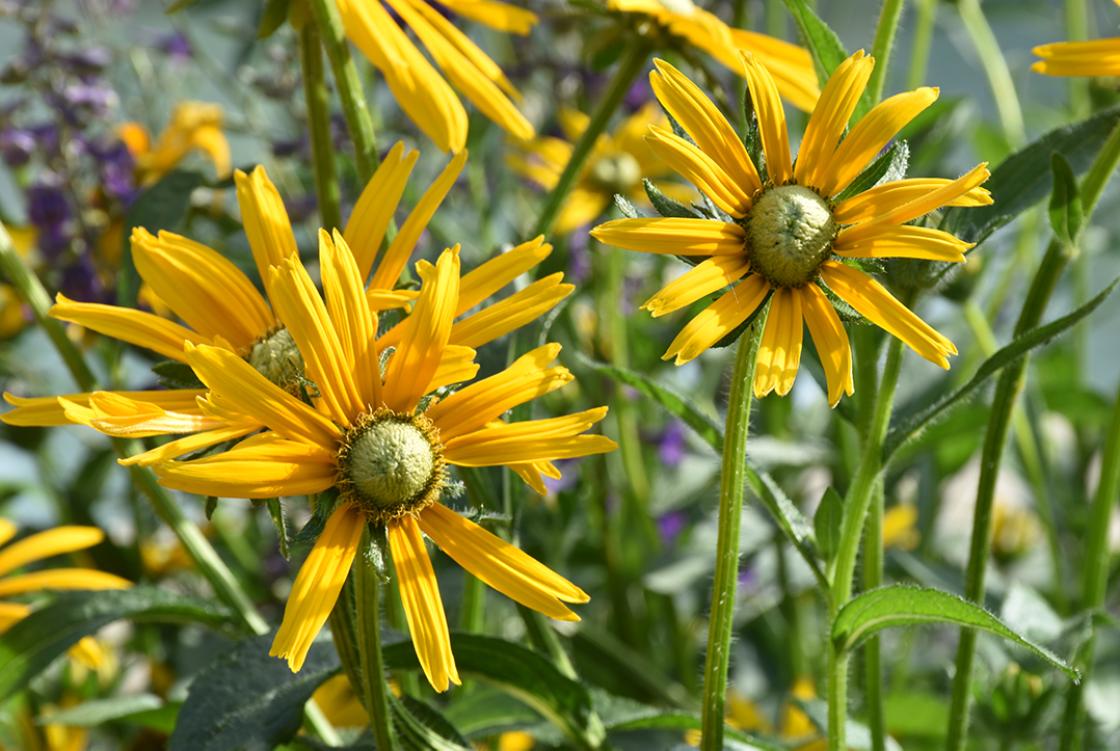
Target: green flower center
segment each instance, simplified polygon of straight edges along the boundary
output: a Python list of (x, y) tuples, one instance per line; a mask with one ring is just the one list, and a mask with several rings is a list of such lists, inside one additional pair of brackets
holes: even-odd
[(630, 153), (621, 152), (598, 159), (591, 168), (589, 178), (597, 186), (610, 194), (630, 192), (641, 180), (641, 168), (638, 162)]
[(822, 262), (828, 258), (837, 228), (826, 202), (814, 191), (798, 185), (787, 185), (766, 190), (754, 204), (746, 221), (746, 227), (749, 244), (748, 252), (752, 268), (777, 286), (797, 287), (809, 282)]
[(421, 509), (437, 499), (445, 481), (445, 465), (436, 427), (426, 416), (398, 413), (383, 408), (367, 414), (358, 420), (345, 437), (337, 458), (340, 473), (339, 484), (343, 496), (360, 507), (373, 521), (386, 522)]
[(253, 367), (270, 381), (291, 393), (297, 393), (304, 377), (304, 361), (293, 338), (286, 328), (280, 328), (254, 343), (246, 359)]

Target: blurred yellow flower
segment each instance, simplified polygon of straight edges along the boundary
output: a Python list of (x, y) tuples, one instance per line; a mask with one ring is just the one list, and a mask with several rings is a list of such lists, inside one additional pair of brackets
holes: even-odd
[(753, 52), (771, 73), (782, 96), (796, 107), (804, 111), (812, 110), (820, 94), (817, 76), (810, 53), (804, 48), (767, 35), (731, 27), (710, 12), (699, 7), (691, 0), (607, 0), (607, 9), (626, 14), (633, 14), (652, 21), (659, 29), (705, 52), (737, 75), (744, 75), (738, 54), (742, 51)]
[[(602, 215), (612, 203), (615, 193), (634, 201), (645, 202), (642, 177), (654, 179), (671, 175), (672, 171), (655, 158), (643, 139), (650, 124), (666, 124), (666, 118), (655, 103), (650, 102), (625, 120), (614, 134), (603, 134), (597, 139), (582, 173), (566, 199), (554, 223), (554, 231), (558, 234), (565, 234), (590, 223)], [(566, 109), (560, 112), (559, 119), (565, 138), (541, 137), (524, 144), (523, 153), (510, 154), (506, 161), (513, 170), (548, 191), (554, 188), (571, 157), (573, 145), (586, 129), (589, 117), (577, 111)], [(694, 198), (694, 191), (675, 182), (658, 186), (669, 197), (685, 202)]]
[(755, 395), (788, 394), (799, 369), (804, 322), (808, 327), (826, 373), (830, 405), (853, 391), (849, 341), (826, 288), (872, 322), (903, 341), (923, 357), (945, 368), (956, 347), (909, 310), (869, 275), (846, 262), (855, 258), (913, 258), (950, 262), (961, 262), (970, 244), (940, 230), (907, 223), (944, 206), (991, 204), (989, 192), (980, 187), (990, 173), (982, 163), (958, 179), (905, 179), (886, 183), (849, 197), (839, 197), (906, 123), (936, 101), (938, 89), (924, 88), (892, 96), (876, 106), (844, 135), (875, 63), (860, 50), (835, 70), (808, 122), (796, 163), (791, 157), (786, 121), (774, 79), (756, 58), (744, 54), (742, 60), (756, 114), (766, 170), (760, 173), (733, 127), (694, 82), (660, 59), (650, 79), (657, 98), (693, 140), (686, 140), (663, 128), (651, 127), (647, 140), (657, 155), (709, 197), (730, 219), (664, 217), (615, 219), (597, 227), (590, 234), (603, 243), (649, 253), (695, 256), (704, 260), (644, 303), (654, 318), (686, 307), (716, 292), (723, 294), (682, 328), (663, 357), (687, 363), (732, 332), (769, 301), (769, 310), (759, 349), (754, 384)]
[[(0, 339), (11, 337), (21, 331), (25, 323), (23, 303), (16, 293), (14, 288), (6, 284), (0, 284)], [(36, 230), (32, 227), (5, 227), (11, 240), (12, 245), (21, 258), (26, 259), (35, 245), (37, 237)]]
[(118, 127), (117, 133), (136, 161), (137, 181), (142, 185), (154, 183), (177, 166), (191, 151), (201, 151), (209, 157), (219, 178), (227, 177), (232, 169), (229, 144), (222, 130), (222, 110), (218, 104), (190, 101), (177, 103), (172, 111), (170, 121), (153, 143), (147, 129), (138, 122), (127, 122)]
[[(1032, 52), (1041, 59), (1032, 63), (1031, 70), (1047, 76), (1067, 77), (1098, 76), (1120, 76), (1120, 36), (1095, 40), (1057, 42), (1033, 47)], [(1120, 0), (1114, 0), (1115, 4), (1120, 5)]]
[(345, 674), (339, 674), (330, 678), (319, 686), (313, 694), (312, 698), (332, 725), (342, 728), (367, 727), (369, 723), (369, 717), (359, 697)]
[(883, 546), (887, 548), (897, 548), (903, 550), (913, 550), (921, 539), (916, 526), (918, 518), (918, 508), (912, 504), (900, 503), (885, 510), (882, 520), (882, 536)]
[[(496, 30), (526, 36), (538, 18), (532, 12), (497, 0), (442, 0), (438, 6), (428, 0), (392, 0), (368, 2), (361, 0), (336, 0), (347, 36), (381, 73), (401, 109), (441, 150), (459, 152), (465, 147), (468, 128), (468, 116), (452, 85), (477, 107), (480, 112), (519, 140), (533, 137), (534, 128), (513, 104), (521, 97), (498, 65), (442, 13), (443, 9)], [(438, 72), (408, 35), (410, 29), (439, 68)]]

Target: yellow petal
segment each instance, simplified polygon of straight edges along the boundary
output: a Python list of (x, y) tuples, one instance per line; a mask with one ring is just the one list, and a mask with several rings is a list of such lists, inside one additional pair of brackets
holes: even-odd
[(183, 347), (185, 343), (208, 343), (210, 338), (150, 313), (104, 304), (72, 301), (59, 292), (56, 297), (57, 303), (50, 308), (50, 317), (79, 325), (110, 337), (153, 351), (170, 359), (184, 361)]
[(190, 435), (170, 441), (150, 450), (124, 458), (118, 459), (118, 463), (123, 466), (150, 466), (186, 455), (223, 443), (241, 438), (261, 428), (260, 424), (254, 421), (247, 421)]
[(672, 169), (697, 187), (724, 211), (736, 218), (744, 218), (751, 207), (751, 197), (722, 168), (717, 162), (694, 145), (664, 128), (651, 126), (646, 141), (653, 152)]
[(362, 409), (369, 405), (380, 403), (380, 363), (376, 345), (377, 317), (371, 312), (363, 286), (360, 271), (343, 236), (336, 229), (333, 240), (321, 229), (320, 234), (320, 270), (326, 304), (357, 393), (357, 408)]
[(961, 262), (965, 260), (964, 252), (975, 245), (960, 240), (951, 234), (937, 229), (908, 225), (895, 226), (887, 225), (877, 225), (878, 231), (859, 240), (851, 241), (841, 235), (833, 249), (838, 255), (849, 258), (911, 258), (949, 262)]
[(698, 147), (707, 154), (749, 195), (762, 188), (759, 175), (742, 142), (734, 129), (705, 94), (681, 72), (663, 60), (655, 59), (656, 71), (650, 74), (651, 85), (659, 101), (692, 138)]
[(1037, 46), (1031, 51), (1042, 59), (1033, 63), (1030, 69), (1037, 73), (1053, 76), (1084, 76), (1107, 77), (1120, 75), (1120, 38), (1114, 37), (1087, 41), (1060, 42)]
[(837, 313), (824, 293), (814, 284), (808, 284), (799, 289), (804, 318), (825, 372), (828, 390), (828, 399), (830, 406), (835, 407), (844, 393), (851, 395), (854, 391), (851, 352), (847, 335)]
[(268, 655), (286, 659), (292, 672), (299, 672), (313, 641), (330, 614), (349, 573), (366, 525), (364, 515), (352, 505), (341, 505), (332, 512), (314, 546), (301, 567), (289, 594), (282, 621)]
[(920, 355), (945, 369), (949, 367), (947, 356), (958, 354), (955, 346), (893, 297), (881, 284), (863, 272), (833, 261), (826, 261), (821, 268), (822, 277), (831, 289), (847, 303), (869, 320), (900, 339)]
[(419, 150), (412, 150), (406, 154), (403, 142), (398, 142), (393, 146), (363, 190), (355, 204), (344, 230), (343, 236), (354, 254), (360, 277), (364, 282), (368, 277), (411, 173), (419, 156)]
[(243, 225), (258, 272), (267, 289), (269, 277), (268, 272), (270, 266), (277, 266), (290, 257), (298, 257), (298, 249), (289, 218), (280, 194), (262, 166), (257, 166), (249, 175), (238, 169), (235, 173), (235, 181)]
[(0, 518), (0, 546), (2, 546), (12, 539), (16, 535), (18, 528), (15, 524), (6, 519)]
[[(835, 221), (843, 225), (850, 225), (872, 220), (901, 206), (926, 196), (936, 190), (956, 181), (944, 178), (908, 178), (879, 185), (842, 201), (835, 206), (833, 213)], [(946, 206), (974, 207), (991, 205), (993, 200), (988, 190), (982, 187), (975, 187), (942, 204)]]
[(554, 307), (574, 290), (574, 285), (562, 283), (563, 272), (557, 273), (536, 281), (513, 295), (487, 306), (455, 323), (452, 329), (450, 341), (454, 344), (477, 348), (535, 320)]
[(570, 191), (561, 208), (554, 223), (553, 232), (558, 235), (563, 235), (588, 225), (600, 217), (612, 204), (613, 196), (599, 188), (591, 188), (584, 186), (578, 185)]
[(7, 597), (15, 594), (36, 593), (47, 590), (98, 590), (121, 589), (132, 586), (131, 582), (113, 574), (85, 568), (56, 568), (51, 570), (41, 571), (0, 579), (0, 597)]
[(843, 134), (866, 85), (874, 65), (874, 60), (859, 50), (840, 64), (830, 77), (810, 118), (803, 136), (794, 170), (797, 182), (808, 187), (817, 188), (825, 181), (829, 171), (835, 166), (832, 158), (838, 142)]
[(784, 112), (777, 87), (768, 70), (752, 54), (740, 53), (751, 95), (751, 100), (759, 128), (759, 132), (766, 161), (768, 180), (777, 185), (783, 185), (791, 181), (793, 177), (788, 134)]
[(61, 526), (31, 535), (7, 546), (0, 553), (0, 575), (6, 574), (27, 564), (55, 556), (86, 549), (99, 544), (104, 538), (104, 533), (96, 527), (82, 526)]
[(552, 252), (553, 246), (544, 242), (544, 235), (523, 243), (485, 262), (461, 278), (457, 314), (461, 314), (479, 304), (513, 281), (519, 276), (540, 264)]
[(601, 407), (561, 417), (507, 424), (492, 425), (459, 436), (445, 443), (444, 453), (448, 462), (461, 466), (492, 466), (570, 458), (612, 451), (617, 447), (611, 439), (598, 435), (582, 434), (605, 416), (607, 408)]
[(479, 365), (474, 360), (476, 353), (473, 348), (450, 344), (444, 348), (438, 368), (429, 385), (429, 392), (451, 385), (468, 381), (475, 377), (479, 369)]
[(202, 414), (196, 404), (189, 412), (170, 411), (145, 400), (137, 400), (112, 392), (95, 392), (89, 396), (88, 406), (59, 397), (60, 402), (70, 422), (88, 426), (112, 436), (140, 438), (173, 433), (186, 433), (223, 427), (227, 424), (225, 419)]
[(592, 237), (605, 244), (642, 252), (694, 256), (739, 255), (744, 252), (746, 233), (738, 224), (698, 218), (633, 218), (612, 220), (598, 226), (591, 231)]
[(680, 309), (689, 305), (707, 295), (718, 291), (731, 284), (746, 274), (749, 268), (749, 261), (745, 254), (732, 256), (718, 256), (707, 259), (673, 281), (654, 295), (641, 306), (655, 318)]
[(777, 288), (772, 296), (764, 330), (758, 349), (754, 385), (754, 393), (759, 399), (774, 390), (780, 397), (788, 394), (792, 387), (798, 370), (802, 345), (803, 328), (800, 292), (789, 288)]
[[(17, 408), (0, 415), (0, 421), (17, 426), (62, 426), (70, 423), (60, 399), (83, 406), (88, 407), (94, 392), (87, 392), (44, 397), (24, 398), (5, 392), (3, 399)], [(166, 410), (184, 413), (199, 412), (195, 399), (207, 393), (203, 390), (191, 389), (177, 389), (173, 390), (141, 391), (126, 391), (112, 392), (117, 396), (128, 400), (143, 401)]]
[(765, 299), (770, 290), (769, 284), (756, 274), (751, 274), (688, 322), (671, 343), (662, 359), (676, 358), (675, 364), (680, 365), (695, 358), (745, 321)]
[(940, 90), (933, 87), (923, 87), (915, 90), (894, 95), (875, 106), (854, 126), (835, 152), (831, 166), (824, 174), (819, 187), (823, 195), (829, 196), (834, 195), (848, 186), (877, 154), (889, 143), (906, 124), (936, 101)]
[(537, 15), (518, 6), (496, 0), (444, 0), (441, 4), (452, 10), (456, 14), (484, 24), (491, 28), (521, 35), (528, 34), (537, 21)]
[(579, 617), (562, 602), (584, 603), (591, 599), (583, 591), (522, 551), (440, 504), (436, 503), (426, 508), (419, 516), (419, 526), (441, 549), (461, 566), (486, 584), (525, 606), (559, 620), (578, 621)]
[(752, 53), (773, 77), (782, 96), (801, 111), (812, 112), (820, 95), (820, 91), (814, 63), (808, 50), (780, 39), (744, 29), (730, 28), (731, 39), (736, 48)]
[(401, 598), (412, 641), (423, 672), (434, 689), (441, 692), (447, 690), (450, 683), (461, 684), (452, 652), (448, 626), (436, 578), (416, 519), (412, 516), (404, 516), (398, 521), (387, 526), (391, 554), (398, 578)]

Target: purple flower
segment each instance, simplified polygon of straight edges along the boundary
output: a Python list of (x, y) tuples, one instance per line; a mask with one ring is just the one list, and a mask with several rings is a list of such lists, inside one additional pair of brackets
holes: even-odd
[(678, 420), (672, 420), (666, 427), (658, 441), (658, 454), (662, 463), (669, 467), (677, 467), (686, 455), (684, 424)]
[(130, 204), (135, 197), (137, 189), (134, 181), (135, 161), (131, 153), (123, 142), (116, 140), (106, 147), (91, 145), (90, 153), (99, 163), (102, 186), (108, 195), (125, 205)]
[(104, 112), (116, 102), (116, 94), (112, 89), (99, 83), (75, 83), (65, 87), (62, 96), (64, 103), (73, 108), (84, 108), (96, 112)]
[(73, 52), (69, 52), (59, 55), (59, 60), (79, 73), (86, 74), (100, 72), (111, 63), (112, 57), (108, 49), (101, 47), (92, 47)]
[(684, 529), (687, 523), (687, 516), (683, 510), (674, 510), (660, 516), (657, 520), (657, 528), (663, 544), (667, 547), (672, 545)]
[(592, 260), (588, 241), (589, 235), (585, 232), (574, 232), (569, 235), (569, 256), (568, 281), (578, 286), (582, 284), (591, 274), (591, 266)]
[(35, 136), (26, 129), (10, 127), (0, 131), (0, 154), (7, 165), (14, 168), (24, 165), (29, 161), (36, 145)]
[(60, 287), (62, 293), (68, 297), (80, 301), (100, 302), (104, 291), (101, 281), (88, 255), (83, 255), (64, 271)]
[(647, 78), (640, 76), (629, 89), (624, 98), (624, 106), (631, 112), (636, 112), (652, 99), (652, 90)]
[(154, 47), (175, 62), (185, 62), (193, 57), (194, 51), (189, 39), (179, 31), (173, 31), (159, 37), (155, 40)]
[(27, 192), (28, 204), (28, 215), (31, 222), (41, 231), (47, 231), (59, 228), (71, 217), (71, 209), (65, 195), (59, 186), (48, 178), (39, 181), (29, 187)]
[(58, 126), (54, 123), (48, 121), (34, 125), (29, 126), (28, 130), (35, 139), (40, 149), (44, 152), (52, 154), (57, 152), (60, 144)]

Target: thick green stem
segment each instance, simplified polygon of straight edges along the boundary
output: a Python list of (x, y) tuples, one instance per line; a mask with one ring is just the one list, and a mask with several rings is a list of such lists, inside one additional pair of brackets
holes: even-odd
[(894, 41), (904, 3), (903, 0), (883, 0), (872, 46), (871, 53), (875, 60), (875, 66), (871, 74), (864, 98), (868, 109), (881, 99), (885, 83)]
[(533, 231), (534, 235), (547, 234), (551, 228), (561, 207), (583, 170), (587, 159), (590, 155), (599, 137), (605, 130), (611, 118), (623, 100), (627, 92), (646, 64), (650, 49), (646, 40), (639, 37), (623, 55), (616, 71), (607, 88), (600, 97), (598, 105), (591, 115), (586, 129), (575, 144), (570, 158), (556, 184), (548, 195)]
[(916, 16), (913, 39), (911, 46), (910, 66), (907, 79), (907, 89), (914, 89), (924, 85), (926, 77), (933, 33), (935, 24), (938, 0), (915, 0)]
[[(981, 456), (981, 461), (965, 585), (965, 596), (972, 601), (983, 602), (995, 487), (1016, 401), (1024, 382), (1028, 358), (1024, 357), (1003, 369), (996, 384)], [(1036, 327), (1041, 320), (1058, 280), (1070, 260), (1071, 248), (1054, 238), (1050, 243), (1031, 284), (1014, 330), (1016, 337)], [(957, 653), (946, 747), (950, 751), (961, 751), (966, 741), (971, 701), (971, 679), (977, 633), (967, 629), (961, 635)], [(1107, 180), (1120, 160), (1120, 125), (1110, 135), (1083, 181), (1080, 191), (1087, 223)]]
[(738, 580), (740, 524), (746, 478), (746, 454), (752, 399), (755, 362), (760, 331), (763, 324), (761, 319), (739, 339), (731, 383), (722, 459), (716, 557), (702, 694), (702, 727), (701, 750), (706, 751), (720, 751), (723, 747), (725, 700), (734, 609)]
[(331, 133), (329, 93), (325, 83), (321, 44), (317, 25), (308, 21), (299, 32), (299, 41), (304, 93), (306, 104), (313, 164), (321, 226), (326, 229), (341, 228), (340, 190), (338, 182)]
[[(1072, 41), (1081, 41), (1087, 39), (1089, 31), (1088, 10), (1086, 0), (1065, 0), (1066, 39)], [(1089, 87), (1089, 78), (1073, 76), (1068, 78), (1069, 92), (1069, 104), (1072, 117), (1077, 120), (1082, 119), (1088, 115), (1090, 110)]]
[[(879, 380), (871, 415), (864, 437), (859, 463), (845, 499), (837, 552), (831, 574), (831, 588), (832, 592), (830, 621), (852, 595), (854, 573), (862, 535), (869, 510), (880, 482), (882, 447), (891, 413), (902, 360), (902, 342), (892, 337), (888, 346), (883, 372)], [(832, 751), (845, 751), (846, 747), (847, 692), (849, 655), (841, 652), (833, 641), (828, 639), (828, 735), (828, 748)]]
[[(879, 638), (875, 637), (867, 641), (863, 648), (865, 682), (864, 687), (867, 722), (871, 735), (871, 751), (884, 751), (886, 734), (884, 716), (881, 663), (881, 644)], [(862, 566), (862, 587), (864, 591), (880, 587), (883, 582), (884, 558), (882, 523), (884, 507), (884, 491), (881, 473), (872, 490), (872, 500), (868, 512), (864, 536), (864, 552)]]
[[(1109, 524), (1113, 507), (1120, 496), (1120, 390), (1114, 403), (1102, 452), (1101, 473), (1098, 486), (1091, 504), (1087, 526), (1081, 607), (1089, 613), (1103, 607), (1106, 596), (1110, 553), (1108, 543)], [(1083, 748), (1082, 739), (1084, 720), (1083, 691), (1092, 671), (1095, 640), (1095, 632), (1078, 651), (1076, 662), (1082, 673), (1082, 682), (1070, 685), (1067, 692), (1060, 747), (1061, 751), (1070, 751)]]
[(979, 0), (959, 0), (958, 9), (962, 21), (988, 78), (1004, 135), (1014, 149), (1026, 143), (1026, 130), (1020, 104), (1010, 71), (994, 33), (984, 14)]
[(333, 77), (349, 132), (355, 148), (355, 164), (360, 182), (364, 184), (372, 177), (379, 161), (374, 128), (357, 68), (352, 59), (342, 23), (334, 0), (312, 0), (311, 4), (324, 48), (331, 66)]
[(370, 718), (370, 726), (377, 748), (391, 751), (396, 748), (389, 706), (389, 693), (381, 646), (381, 586), (380, 575), (369, 555), (372, 545), (376, 545), (368, 531), (363, 539), (362, 552), (356, 557), (353, 568), (354, 576), (357, 640), (365, 699), (365, 705)]

